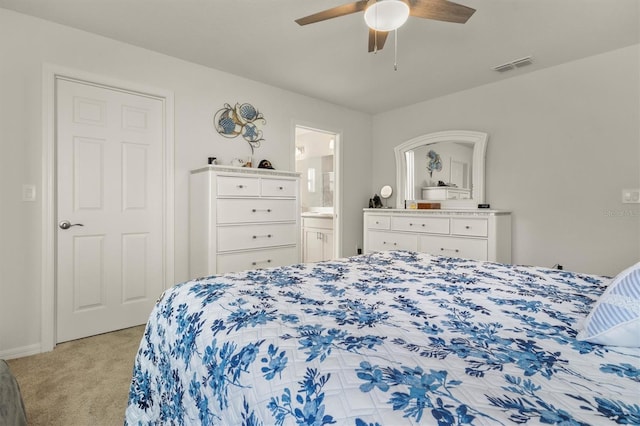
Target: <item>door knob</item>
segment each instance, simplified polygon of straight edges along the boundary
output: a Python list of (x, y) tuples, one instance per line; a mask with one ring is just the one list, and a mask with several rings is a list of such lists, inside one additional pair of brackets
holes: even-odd
[(64, 230), (68, 229), (73, 226), (85, 226), (82, 224), (71, 224), (70, 221), (66, 220), (63, 220), (59, 222), (59, 227)]

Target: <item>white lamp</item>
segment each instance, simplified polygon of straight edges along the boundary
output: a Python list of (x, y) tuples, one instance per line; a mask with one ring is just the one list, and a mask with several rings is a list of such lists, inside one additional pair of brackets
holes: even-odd
[(364, 16), (365, 21), (368, 27), (377, 31), (386, 32), (394, 30), (400, 27), (407, 21), (410, 11), (408, 4), (401, 0), (378, 0), (370, 5), (365, 11)]

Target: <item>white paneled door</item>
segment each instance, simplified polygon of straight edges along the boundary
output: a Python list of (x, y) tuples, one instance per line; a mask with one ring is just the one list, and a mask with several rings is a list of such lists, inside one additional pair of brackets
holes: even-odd
[(76, 81), (57, 79), (56, 86), (57, 198), (57, 232), (56, 327), (57, 343), (145, 323), (155, 302), (164, 289), (163, 238), (163, 104), (160, 99)]

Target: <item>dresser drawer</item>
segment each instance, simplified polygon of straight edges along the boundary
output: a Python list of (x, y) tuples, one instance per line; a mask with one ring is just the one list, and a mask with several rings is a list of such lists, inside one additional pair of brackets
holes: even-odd
[(487, 240), (482, 239), (460, 238), (433, 236), (420, 236), (420, 251), (434, 255), (440, 255), (480, 260), (487, 260), (488, 248)]
[(449, 218), (432, 218), (408, 217), (392, 217), (391, 226), (392, 230), (405, 231), (420, 232), (442, 234), (449, 234)]
[(217, 255), (217, 273), (222, 273), (264, 268), (283, 266), (297, 263), (299, 261), (297, 251), (297, 247), (282, 247), (280, 248), (275, 248), (235, 253), (227, 253)]
[(418, 235), (387, 232), (370, 231), (368, 235), (367, 248), (367, 252), (389, 250), (406, 250), (417, 251), (418, 247)]
[(488, 237), (488, 223), (487, 219), (477, 218), (451, 218), (452, 235), (458, 235)]
[(288, 223), (286, 224), (257, 224), (238, 226), (219, 226), (217, 229), (217, 234), (218, 252), (259, 248), (283, 245), (296, 245), (298, 236), (296, 223)]
[(390, 216), (368, 216), (366, 226), (370, 229), (390, 229)]
[(296, 201), (293, 199), (222, 199), (217, 200), (217, 224), (243, 223), (260, 222), (296, 221)]
[(217, 177), (217, 193), (218, 197), (231, 196), (260, 196), (260, 179), (251, 177), (221, 176)]
[(267, 197), (295, 197), (296, 193), (297, 181), (282, 179), (275, 179), (263, 178), (261, 181), (261, 195)]

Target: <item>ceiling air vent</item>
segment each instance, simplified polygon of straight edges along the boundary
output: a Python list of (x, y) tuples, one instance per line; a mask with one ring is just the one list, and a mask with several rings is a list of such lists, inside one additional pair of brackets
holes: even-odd
[(499, 65), (492, 68), (495, 71), (500, 72), (504, 72), (529, 65), (533, 62), (531, 56), (527, 56), (519, 59), (514, 60), (510, 62)]
[(498, 72), (505, 72), (514, 69), (514, 67), (511, 63), (507, 63), (505, 64), (499, 65), (495, 67), (491, 68), (494, 70)]

